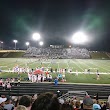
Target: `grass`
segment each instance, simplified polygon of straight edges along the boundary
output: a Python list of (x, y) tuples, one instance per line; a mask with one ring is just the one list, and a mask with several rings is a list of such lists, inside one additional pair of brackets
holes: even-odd
[[(96, 79), (96, 75), (94, 74), (80, 74), (77, 76), (74, 74), (68, 74), (67, 72), (66, 77), (66, 82), (71, 83), (85, 83), (100, 84), (110, 84), (110, 75), (108, 74), (101, 74), (100, 76), (100, 80), (98, 80)], [(0, 73), (0, 77), (5, 78), (17, 78), (18, 76), (18, 74), (16, 73)], [(22, 81), (26, 79), (27, 77), (28, 79), (28, 77), (26, 73), (24, 73), (20, 74), (20, 76)], [(53, 77), (53, 80), (58, 74), (53, 73), (52, 75)]]
[(56, 69), (63, 68), (72, 69), (72, 71), (74, 71), (78, 70), (80, 72), (84, 72), (86, 68), (87, 69), (90, 69), (92, 73), (93, 72), (96, 72), (98, 70), (100, 72), (106, 73), (110, 73), (110, 60), (100, 60), (84, 59), (55, 59), (51, 60), (51, 59), (44, 61), (46, 60), (39, 61), (38, 59), (18, 58), (0, 58), (0, 68), (3, 70), (8, 70), (9, 68), (11, 69), (17, 65), (21, 67), (25, 67), (27, 66), (34, 69), (37, 67), (42, 67), (42, 66), (46, 68), (48, 68), (52, 67), (53, 69), (58, 68)]
[[(46, 68), (50, 69), (52, 66), (53, 70), (62, 68), (66, 68), (68, 71), (68, 69), (72, 69), (73, 74), (66, 73), (66, 78), (67, 82), (76, 83), (88, 83), (105, 84), (110, 84), (110, 60), (100, 60), (84, 59), (62, 59), (44, 60), (40, 61), (37, 59), (17, 58), (0, 58), (0, 66), (1, 70), (8, 70), (9, 68), (11, 69), (17, 65), (21, 67), (27, 67), (35, 69), (36, 67), (40, 67), (39, 68), (43, 66), (46, 70)], [(18, 78), (17, 73), (7, 73), (3, 72), (5, 73), (0, 73), (0, 77), (5, 77), (3, 78), (11, 77), (9, 78), (13, 77)], [(80, 72), (85, 72), (85, 69), (91, 69), (89, 70), (95, 74), (80, 74), (77, 76), (73, 73), (77, 71)], [(96, 72), (98, 69), (100, 76), (100, 80), (96, 80)], [(21, 79), (27, 78), (27, 74), (23, 73), (21, 75)], [(53, 73), (52, 76), (55, 77), (58, 75)], [(109, 74), (104, 74), (104, 73), (108, 73)]]

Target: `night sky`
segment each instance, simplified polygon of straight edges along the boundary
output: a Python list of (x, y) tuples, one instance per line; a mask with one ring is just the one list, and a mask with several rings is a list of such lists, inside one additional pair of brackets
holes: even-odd
[(71, 43), (71, 38), (74, 33), (78, 31), (82, 31), (86, 33), (90, 41), (83, 45), (78, 45), (78, 46), (83, 47), (85, 47), (91, 50), (93, 50), (110, 51), (110, 44), (109, 46), (110, 38), (110, 0), (0, 0), (0, 40), (4, 42), (4, 48), (12, 49), (14, 46), (13, 39), (18, 39), (17, 48), (24, 49), (26, 48), (25, 44), (26, 40), (30, 42), (31, 46), (36, 46), (37, 42), (33, 41), (32, 36), (33, 33), (36, 32), (40, 33), (42, 39), (40, 40), (44, 41), (44, 47), (48, 47), (50, 44), (57, 45), (63, 45), (67, 46), (71, 45), (73, 46), (77, 46), (77, 45)]

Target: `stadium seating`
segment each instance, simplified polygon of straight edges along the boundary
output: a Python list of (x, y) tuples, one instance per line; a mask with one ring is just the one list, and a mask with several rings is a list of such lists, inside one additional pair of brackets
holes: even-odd
[(20, 83), (20, 86), (17, 86), (17, 83), (15, 83), (15, 86), (12, 86), (11, 91), (6, 89), (5, 92), (3, 89), (2, 91), (2, 86), (0, 86), (0, 95), (4, 94), (8, 95), (8, 94), (12, 95), (16, 95), (16, 96), (28, 94), (28, 95), (32, 95), (36, 93), (52, 92), (56, 93), (57, 90), (59, 90), (63, 93), (67, 93), (69, 91), (79, 91), (79, 87), (80, 89), (80, 91), (85, 91), (92, 97), (98, 93), (99, 94), (99, 98), (102, 99), (107, 99), (107, 98), (109, 94), (110, 86), (104, 85), (105, 86), (101, 85), (85, 85), (81, 84), (83, 85), (71, 84), (59, 84), (56, 86), (52, 83), (28, 83), (24, 82), (26, 83)]
[(40, 48), (30, 47), (30, 49), (29, 47), (24, 55), (24, 57), (37, 57), (37, 58), (39, 57), (43, 58), (41, 57), (51, 58), (55, 59), (54, 58), (56, 59), (57, 58), (65, 59), (63, 58), (68, 59), (73, 58), (86, 59), (90, 58), (90, 55), (88, 50), (84, 48), (50, 48), (52, 47), (46, 48)]

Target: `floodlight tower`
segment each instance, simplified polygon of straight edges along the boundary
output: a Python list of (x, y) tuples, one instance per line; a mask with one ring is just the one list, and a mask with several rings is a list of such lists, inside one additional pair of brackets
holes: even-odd
[(16, 44), (18, 41), (17, 40), (13, 40), (13, 41), (15, 44), (15, 51), (16, 49)]
[(41, 46), (44, 44), (43, 41), (40, 41), (39, 44)]
[(33, 39), (37, 41), (39, 40), (41, 36), (40, 35), (39, 33), (34, 33), (33, 35)]
[(0, 42), (1, 44), (1, 48), (3, 51), (3, 41)]
[(39, 41), (41, 37), (39, 33), (34, 33), (33, 36), (32, 36), (35, 41)]
[(82, 32), (77, 32), (72, 36), (72, 40), (74, 44), (83, 44), (87, 42), (87, 36)]
[(27, 50), (30, 44), (29, 42), (24, 43), (26, 44), (27, 48)]

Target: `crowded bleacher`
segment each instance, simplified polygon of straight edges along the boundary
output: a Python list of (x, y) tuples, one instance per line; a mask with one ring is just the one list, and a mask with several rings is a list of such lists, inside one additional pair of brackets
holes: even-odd
[(93, 99), (88, 95), (85, 96), (81, 99), (77, 97), (73, 96), (72, 98), (67, 98), (66, 100), (62, 98), (59, 99), (58, 96), (60, 95), (59, 92), (55, 94), (50, 92), (45, 92), (47, 93), (39, 94), (35, 94), (31, 96), (30, 95), (16, 96), (11, 96), (1, 95), (0, 100), (0, 110), (109, 110), (110, 99), (110, 95), (108, 98), (108, 101), (99, 102), (97, 99)]
[(24, 57), (38, 57), (36, 58), (40, 57), (53, 58), (57, 59), (55, 58), (58, 58), (65, 59), (63, 58), (68, 59), (73, 58), (86, 59), (90, 58), (90, 55), (88, 50), (84, 48), (70, 48), (56, 47), (52, 48), (54, 47), (42, 48), (30, 47), (30, 49), (29, 47), (24, 55)]

